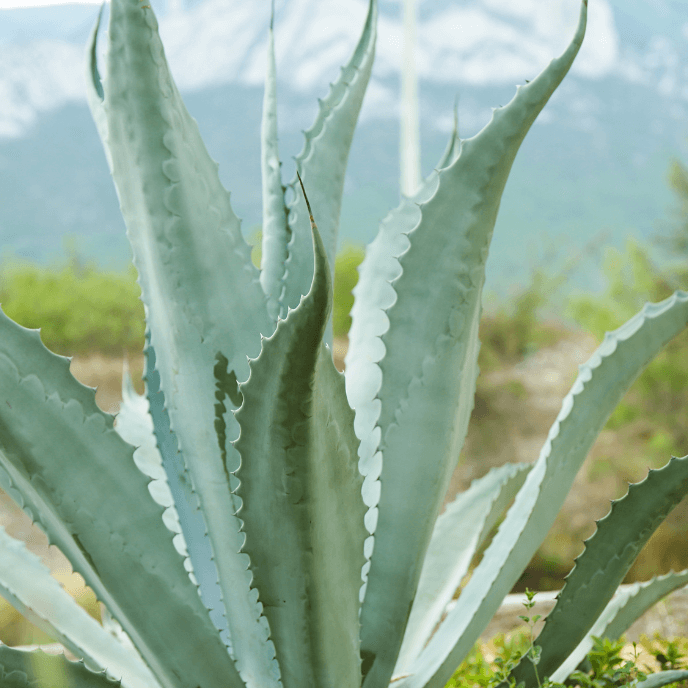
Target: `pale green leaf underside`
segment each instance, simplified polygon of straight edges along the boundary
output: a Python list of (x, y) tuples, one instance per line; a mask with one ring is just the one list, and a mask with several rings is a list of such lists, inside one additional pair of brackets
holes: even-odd
[(238, 493), (244, 503), (240, 512), (247, 538), (243, 549), (250, 557), (253, 582), (268, 618), (285, 688), (316, 686), (332, 688), (360, 688), (359, 621), (359, 592), (366, 532), (363, 524), (365, 511), (361, 495), (362, 479), (357, 468), (357, 440), (353, 431), (353, 414), (346, 400), (343, 377), (334, 367), (331, 352), (321, 343), (330, 308), (331, 288), (327, 258), (315, 229), (316, 267), (312, 290), (263, 343), (260, 356), (250, 362), (251, 378), (240, 387), (245, 404), (235, 413), (242, 432), (235, 445), (241, 456)]
[(166, 507), (162, 520), (170, 531), (175, 534), (173, 541), (178, 552), (186, 558), (184, 564), (193, 582), (199, 586), (203, 603), (210, 611), (211, 620), (220, 632), (226, 645), (230, 645), (221, 593), (203, 515), (197, 507), (197, 499), (193, 491), (179, 451), (175, 434), (171, 431), (162, 393), (159, 390), (159, 376), (154, 368), (154, 352), (148, 343), (145, 350), (146, 370), (144, 377), (146, 384), (146, 394), (139, 396), (134, 389), (126, 369), (123, 378), (122, 402), (115, 421), (115, 428), (123, 439), (137, 448), (134, 454), (135, 463), (143, 473), (153, 479), (148, 488), (157, 503)]
[[(394, 304), (396, 295), (390, 283), (399, 277), (402, 272), (397, 258), (408, 249), (409, 243), (406, 235), (419, 223), (421, 215), (419, 205), (430, 199), (437, 190), (438, 178), (435, 170), (423, 183), (417, 194), (412, 198), (403, 197), (401, 203), (382, 220), (377, 236), (367, 247), (365, 257), (359, 268), (359, 279), (353, 290), (355, 299), (351, 312), (352, 322), (348, 335), (349, 342), (346, 358), (346, 377), (347, 395), (350, 404), (356, 411), (357, 435), (361, 438), (367, 437), (373, 431), (379, 412), (375, 410), (379, 403), (374, 399), (380, 385), (380, 370), (377, 364), (385, 353), (379, 337), (389, 328), (389, 321), (385, 311)], [(441, 169), (457, 158), (461, 147), (456, 123), (446, 149), (435, 169)], [(373, 454), (363, 446), (361, 454), (365, 461), (369, 462)]]
[(551, 679), (556, 682), (563, 682), (576, 668), (593, 647), (592, 637), (605, 637), (616, 641), (639, 618), (651, 607), (671, 592), (688, 584), (688, 569), (678, 573), (670, 573), (642, 583), (636, 583), (618, 592), (607, 605), (585, 637), (557, 670), (552, 674)]
[(393, 675), (405, 674), (430, 637), (466, 573), (475, 554), (522, 485), (530, 469), (531, 464), (507, 464), (489, 471), (484, 477), (473, 481), (469, 489), (457, 496), (437, 519), (423, 565), (416, 594), (398, 660)]
[[(305, 134), (304, 148), (295, 158), (297, 168), (305, 186), (324, 244), (330, 268), (333, 275), (345, 173), (351, 142), (374, 60), (377, 19), (377, 0), (370, 0), (367, 17), (362, 34), (351, 58), (331, 87), (326, 97), (320, 101), (315, 122)], [(280, 314), (285, 317), (288, 307), (294, 308), (309, 288), (313, 273), (313, 262), (307, 210), (295, 180), (289, 184), (295, 192), (288, 220), (291, 233)], [(331, 320), (327, 329), (325, 342), (332, 343)]]
[[(437, 175), (435, 171), (423, 183), (413, 199), (406, 198), (382, 220), (378, 234), (367, 248), (364, 260), (359, 269), (359, 279), (353, 291), (355, 299), (351, 312), (352, 322), (348, 335), (349, 343), (346, 358), (346, 381), (347, 396), (350, 406), (355, 409), (355, 426), (357, 437), (361, 439), (359, 468), (366, 478), (364, 488), (366, 503), (371, 507), (370, 516), (375, 516), (379, 486), (377, 482), (380, 470), (381, 455), (376, 451), (379, 440), (379, 430), (375, 429), (380, 403), (376, 396), (380, 386), (380, 369), (377, 364), (384, 354), (384, 348), (379, 337), (388, 329), (389, 322), (385, 310), (394, 303), (395, 293), (390, 283), (400, 275), (400, 267), (397, 259), (408, 247), (407, 233), (417, 225), (420, 218), (419, 203), (424, 202), (433, 196), (437, 188)], [(460, 144), (455, 119), (455, 128), (437, 168), (442, 168), (458, 155)]]
[(29, 651), (17, 649), (0, 644), (0, 684), (4, 688), (34, 688), (46, 686), (58, 688), (112, 688), (124, 685), (118, 681), (110, 679), (103, 674), (92, 671), (81, 662), (67, 660), (62, 654), (50, 655), (39, 650)]
[[(506, 107), (495, 110), (491, 121), (478, 135), (461, 143), (460, 154), (446, 167), (438, 171), (437, 189), (420, 207), (418, 224), (408, 233), (409, 249), (399, 257), (399, 276), (390, 286), (397, 299), (385, 310), (390, 326), (381, 336), (376, 359), (380, 361), (379, 390), (369, 385), (363, 413), (379, 398), (379, 446), (382, 452), (381, 485), (374, 548), (361, 618), (363, 658), (373, 663), (365, 678), (365, 688), (381, 688), (388, 683), (396, 661), (432, 529), (462, 446), (472, 410), (477, 373), (478, 333), (486, 259), (503, 189), (520, 145), (534, 121), (571, 66), (584, 37), (586, 12), (583, 4), (578, 29), (568, 49), (529, 84), (518, 88), (516, 96)], [(366, 451), (376, 451), (375, 439), (361, 435)], [(351, 403), (358, 412), (358, 399)]]
[(443, 685), (468, 652), (541, 543), (555, 518), (586, 455), (607, 419), (635, 378), (670, 339), (683, 329), (688, 321), (688, 293), (678, 292), (664, 302), (647, 305), (624, 325), (606, 336), (603, 342), (586, 364), (580, 367), (580, 372), (570, 392), (563, 400), (562, 407), (539, 457), (495, 537), (458, 601), (412, 668), (414, 675), (399, 682), (399, 688), (438, 687)]
[(83, 659), (92, 670), (100, 672), (105, 669), (110, 677), (120, 679), (124, 688), (152, 688), (160, 685), (135, 651), (123, 646), (83, 609), (74, 600), (50, 573), (37, 556), (28, 551), (24, 543), (11, 537), (0, 526), (0, 594), (29, 621), (58, 641), (78, 658)]
[[(609, 602), (642, 548), (670, 511), (681, 501), (688, 491), (688, 456), (682, 459), (674, 458), (660, 470), (651, 470), (643, 481), (630, 486), (627, 495), (613, 503), (611, 511), (598, 522), (596, 532), (586, 541), (584, 551), (580, 554), (559, 595), (555, 606), (548, 615), (543, 629), (536, 640), (542, 649), (538, 669), (539, 675), (549, 676), (560, 666), (583, 639)], [(521, 661), (512, 673), (517, 682), (524, 681), (528, 687), (538, 685), (532, 662)]]
[(261, 161), (263, 202), (262, 247), (262, 255), (260, 281), (267, 298), (267, 307), (270, 318), (275, 322), (280, 314), (280, 303), (286, 262), (288, 255), (287, 246), (291, 233), (287, 221), (287, 212), (281, 175), (281, 166), (278, 148), (277, 103), (277, 86), (273, 27), (274, 15), (274, 2), (269, 33), (266, 84), (265, 85), (261, 131)]
[[(80, 384), (70, 376), (68, 359), (51, 354), (42, 344), (37, 332), (26, 330), (0, 313), (0, 382), (5, 402), (0, 409), (0, 460), (3, 470), (2, 481), (68, 559), (123, 627), (158, 680), (164, 685), (181, 687), (240, 685), (236, 671), (183, 567), (183, 560), (173, 546), (171, 534), (162, 523), (162, 508), (153, 501), (147, 487), (148, 480), (134, 464), (132, 447), (124, 442), (114, 430), (112, 417), (96, 408), (94, 391)], [(206, 662), (197, 663), (198, 653), (203, 653)]]
[[(211, 610), (210, 615), (223, 640), (232, 650), (223, 600), (203, 512), (198, 507), (198, 497), (194, 491), (189, 473), (179, 448), (176, 435), (171, 429), (164, 396), (160, 388), (160, 378), (156, 368), (155, 354), (147, 332), (144, 352), (146, 365), (144, 378), (146, 389), (145, 398), (131, 393), (124, 395), (125, 406), (120, 409), (120, 415), (127, 410), (127, 403), (140, 407), (139, 414), (147, 429), (139, 442), (128, 441), (133, 444), (142, 445), (145, 436), (146, 456), (150, 465), (155, 465), (155, 477), (165, 477), (160, 483), (160, 489), (166, 489), (175, 503), (166, 511), (176, 531), (184, 534), (175, 538), (175, 545), (179, 541), (179, 549), (188, 555), (195, 579), (199, 586), (204, 604)], [(142, 447), (134, 454), (137, 460)]]
[[(266, 688), (278, 686), (276, 663), (266, 624), (261, 619), (261, 608), (250, 595), (246, 557), (239, 554), (242, 542), (229, 476), (238, 466), (239, 458), (230, 442), (239, 431), (230, 411), (236, 407), (236, 385), (232, 395), (217, 394), (216, 365), (224, 365), (223, 375), (243, 382), (248, 376), (247, 356), (258, 355), (261, 334), (270, 334), (274, 328), (267, 314), (266, 300), (236, 217), (218, 175), (217, 166), (204, 147), (196, 122), (190, 117), (169, 72), (153, 11), (134, 0), (114, 0), (111, 4), (105, 106), (108, 121), (107, 142), (113, 161), (113, 175), (140, 279), (147, 320), (170, 421), (204, 513), (227, 614), (237, 668), (245, 681)], [(217, 440), (221, 426), (222, 444)]]

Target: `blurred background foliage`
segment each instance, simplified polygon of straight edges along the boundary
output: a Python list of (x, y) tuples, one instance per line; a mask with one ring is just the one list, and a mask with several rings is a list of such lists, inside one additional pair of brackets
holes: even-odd
[(83, 355), (97, 352), (105, 355), (116, 356), (141, 353), (143, 346), (145, 322), (136, 271), (132, 264), (127, 272), (104, 272), (82, 258), (72, 242), (68, 242), (68, 260), (45, 267), (19, 260), (10, 256), (4, 256), (0, 273), (0, 301), (3, 311), (12, 319), (28, 328), (40, 328), (42, 341), (48, 348), (61, 355)]

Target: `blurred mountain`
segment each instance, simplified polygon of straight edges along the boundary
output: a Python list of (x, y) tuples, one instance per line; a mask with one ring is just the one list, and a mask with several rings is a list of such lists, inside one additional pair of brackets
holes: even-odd
[[(576, 256), (588, 243), (603, 234), (607, 243), (619, 245), (628, 234), (647, 238), (673, 203), (664, 179), (671, 157), (688, 158), (688, 8), (682, 0), (591, 0), (587, 37), (574, 67), (534, 125), (517, 158), (502, 203), (488, 265), (488, 286), (503, 292), (513, 283), (523, 283), (531, 267)], [(0, 11), (0, 242), (20, 256), (43, 261), (61, 253), (63, 235), (76, 235), (83, 251), (105, 264), (121, 264), (129, 255), (116, 195), (83, 94), (83, 47), (98, 11), (96, 4)], [(575, 0), (427, 0), (419, 2), (418, 69), (420, 80), (423, 174), (429, 174), (440, 155), (451, 129), (453, 100), (458, 92), (461, 136), (471, 137), (489, 121), (492, 107), (506, 104), (515, 94), (515, 85), (533, 77), (568, 45), (580, 8)], [(242, 0), (210, 0), (168, 8), (153, 1), (170, 66), (191, 114), (195, 117), (247, 233), (261, 222), (259, 138), (266, 37), (270, 3), (247, 3)], [(285, 182), (292, 178), (295, 156), (316, 113), (316, 98), (323, 96), (357, 41), (368, 4), (362, 0), (277, 0), (275, 28), (279, 79), (280, 148)], [(349, 160), (340, 238), (365, 243), (374, 237), (379, 219), (398, 201), (398, 123), (401, 32), (399, 0), (381, 0), (376, 62)], [(595, 271), (579, 272), (577, 283), (592, 283)], [(106, 32), (102, 30), (98, 46), (103, 62)]]

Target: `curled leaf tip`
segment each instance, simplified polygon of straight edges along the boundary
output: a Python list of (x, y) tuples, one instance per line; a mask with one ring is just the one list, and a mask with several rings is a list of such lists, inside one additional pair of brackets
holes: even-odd
[(310, 224), (312, 229), (317, 227), (316, 226), (312, 212), (305, 190), (302, 180), (297, 169), (296, 175), (297, 173), (298, 180), (302, 189), (307, 208), (309, 215)]

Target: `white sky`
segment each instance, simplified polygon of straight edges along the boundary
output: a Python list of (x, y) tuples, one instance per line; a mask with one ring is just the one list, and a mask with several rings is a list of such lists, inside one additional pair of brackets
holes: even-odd
[(97, 5), (101, 4), (101, 0), (82, 0), (79, 2), (60, 0), (0, 0), (0, 9), (13, 9), (25, 7), (42, 7), (67, 4), (93, 4)]

